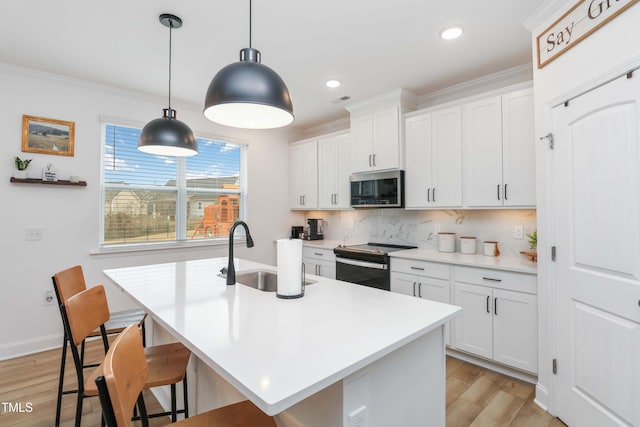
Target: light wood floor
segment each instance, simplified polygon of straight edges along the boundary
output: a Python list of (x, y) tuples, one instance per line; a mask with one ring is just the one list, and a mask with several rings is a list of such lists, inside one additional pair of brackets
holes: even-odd
[[(447, 427), (564, 427), (563, 423), (542, 410), (533, 403), (534, 385), (499, 374), (453, 358), (447, 358)], [(54, 422), (60, 355), (60, 349), (0, 362), (0, 403), (0, 422), (0, 426), (51, 427)], [(89, 398), (84, 400), (82, 427), (100, 426), (100, 405), (97, 398)], [(75, 411), (75, 395), (67, 395), (63, 397), (62, 427), (73, 426)], [(75, 387), (76, 382), (73, 362), (69, 353), (65, 378), (66, 388)], [(87, 360), (97, 359), (102, 355), (100, 343), (89, 343), (87, 353)], [(145, 392), (145, 400), (150, 413), (160, 411), (159, 405), (151, 393)], [(28, 402), (32, 405), (32, 412), (10, 412), (6, 402), (14, 404), (21, 403), (24, 411)], [(151, 419), (151, 427), (161, 426), (170, 423), (169, 417)]]

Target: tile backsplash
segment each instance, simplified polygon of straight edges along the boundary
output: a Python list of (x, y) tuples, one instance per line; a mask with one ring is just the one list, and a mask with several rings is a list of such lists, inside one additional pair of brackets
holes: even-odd
[[(479, 245), (485, 240), (498, 241), (501, 253), (506, 256), (520, 256), (519, 251), (529, 250), (527, 235), (536, 230), (536, 211), (532, 209), (486, 210), (455, 210), (415, 211), (399, 209), (363, 209), (347, 211), (314, 211), (306, 213), (305, 218), (321, 218), (325, 220), (324, 238), (341, 241), (347, 244), (370, 242), (412, 245), (422, 248), (437, 249), (437, 231), (456, 233), (456, 251), (460, 251), (459, 236), (475, 236)], [(514, 238), (515, 226), (522, 226), (524, 233), (521, 239)]]

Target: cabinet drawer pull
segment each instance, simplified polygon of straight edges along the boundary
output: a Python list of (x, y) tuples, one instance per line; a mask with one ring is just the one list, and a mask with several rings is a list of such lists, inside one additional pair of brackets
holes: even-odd
[(501, 279), (497, 279), (485, 277), (481, 278), (484, 280), (495, 282), (499, 282), (503, 281)]
[(494, 300), (494, 313), (495, 315), (499, 314), (497, 312), (497, 297), (495, 297)]
[(426, 269), (424, 268), (411, 266), (410, 268), (413, 270), (418, 270), (423, 271)]
[(314, 255), (321, 256), (325, 255), (322, 253), (314, 252)]
[(491, 313), (489, 306), (489, 304), (490, 296), (487, 296), (486, 301), (486, 309), (487, 313)]

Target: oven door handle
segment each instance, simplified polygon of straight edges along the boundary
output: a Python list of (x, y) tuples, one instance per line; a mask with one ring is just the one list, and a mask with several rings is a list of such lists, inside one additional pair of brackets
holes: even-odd
[(336, 258), (336, 262), (360, 267), (376, 269), (383, 270), (387, 270), (389, 265), (385, 264), (381, 264), (368, 262), (344, 258)]

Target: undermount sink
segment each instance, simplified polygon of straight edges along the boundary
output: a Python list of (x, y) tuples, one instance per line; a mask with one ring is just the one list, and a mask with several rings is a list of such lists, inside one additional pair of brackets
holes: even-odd
[[(253, 271), (248, 271), (236, 273), (236, 283), (251, 287), (266, 292), (275, 292), (277, 289), (277, 273), (264, 270), (251, 270)], [(303, 284), (306, 286), (317, 282), (306, 278)]]

